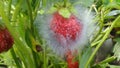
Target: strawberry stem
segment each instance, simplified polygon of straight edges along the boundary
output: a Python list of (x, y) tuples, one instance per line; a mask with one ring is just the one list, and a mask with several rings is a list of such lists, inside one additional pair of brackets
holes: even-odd
[(64, 0), (64, 7), (68, 6), (67, 5), (68, 0)]

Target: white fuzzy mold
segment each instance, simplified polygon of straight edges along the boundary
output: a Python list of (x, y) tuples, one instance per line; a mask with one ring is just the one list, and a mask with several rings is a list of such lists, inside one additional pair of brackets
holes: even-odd
[[(78, 38), (69, 45), (73, 45), (72, 46), (68, 46), (66, 47), (62, 45), (58, 42), (54, 36), (54, 32), (50, 29), (50, 23), (52, 19), (53, 15), (54, 14), (48, 14), (46, 13), (42, 15), (38, 15), (36, 19), (35, 24), (39, 31), (39, 35), (40, 35), (46, 40), (48, 45), (53, 51), (54, 52), (58, 55), (62, 57), (64, 57), (66, 53), (67, 49), (71, 49), (69, 50), (73, 53), (75, 51), (81, 52), (83, 48), (87, 45), (90, 38), (93, 33), (93, 32), (95, 28), (95, 23), (92, 22), (92, 21), (94, 17), (92, 13), (88, 13), (88, 9), (78, 5), (74, 7), (76, 12), (77, 13), (73, 13), (77, 18), (80, 23), (83, 24), (83, 28), (81, 34), (76, 37)], [(66, 44), (66, 41), (61, 35), (61, 37), (64, 43), (65, 42)]]

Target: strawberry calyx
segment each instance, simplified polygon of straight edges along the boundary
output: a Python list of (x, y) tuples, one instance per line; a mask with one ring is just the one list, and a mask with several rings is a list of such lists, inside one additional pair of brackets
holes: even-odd
[(73, 7), (71, 3), (67, 2), (66, 5), (67, 6), (64, 6), (64, 2), (58, 2), (60, 3), (56, 3), (52, 8), (51, 6), (49, 13), (53, 13), (57, 11), (58, 13), (59, 11), (59, 14), (65, 18), (69, 18), (71, 14), (71, 13), (75, 13), (75, 9)]

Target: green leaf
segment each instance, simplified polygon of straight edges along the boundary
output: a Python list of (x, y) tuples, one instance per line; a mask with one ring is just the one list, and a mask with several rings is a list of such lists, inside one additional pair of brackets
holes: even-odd
[(92, 53), (92, 47), (88, 47), (90, 48), (87, 48), (85, 52), (83, 54), (80, 60), (80, 66), (79, 64), (80, 68), (85, 68), (85, 66), (88, 60)]
[[(120, 15), (120, 10), (113, 10), (107, 14), (106, 17), (106, 18), (110, 19), (111, 18), (116, 18), (113, 16)], [(114, 26), (115, 27), (120, 27), (120, 19), (119, 17)]]
[(111, 57), (110, 57), (100, 62), (100, 64), (103, 64), (108, 63), (116, 59), (116, 58), (117, 57), (113, 56)]
[(119, 6), (118, 2), (114, 2), (116, 1), (112, 2), (107, 5), (104, 5), (108, 8), (112, 8), (111, 9), (113, 8), (120, 9), (120, 4)]
[(117, 60), (120, 60), (120, 38), (116, 39), (117, 43), (116, 43), (113, 50), (114, 54), (117, 58)]
[[(120, 15), (120, 10), (113, 10), (109, 12), (106, 16), (106, 18), (111, 19), (112, 17), (112, 19), (117, 17), (114, 16), (119, 15)], [(117, 23), (113, 26), (116, 27), (120, 27), (120, 17), (116, 22)]]
[(110, 2), (110, 0), (102, 0), (104, 6), (105, 4), (105, 6), (108, 5)]
[(102, 64), (91, 67), (93, 68), (106, 68), (108, 64), (106, 63), (107, 64)]
[[(9, 66), (7, 67), (15, 65), (15, 63), (10, 52), (10, 50), (7, 52), (1, 53), (0, 56), (0, 64), (3, 64)], [(2, 56), (2, 57), (1, 58), (1, 56)], [(0, 68), (1, 68), (1, 67), (0, 66)]]
[(116, 1), (120, 6), (120, 0), (116, 0)]
[(120, 10), (113, 10), (109, 12), (107, 16), (114, 16), (120, 14)]
[(36, 46), (40, 44), (35, 40), (35, 39), (31, 33), (33, 32), (28, 28), (27, 28), (25, 32), (25, 40), (28, 45), (33, 51), (38, 52), (36, 50)]
[(71, 14), (69, 10), (66, 8), (62, 8), (59, 10), (59, 14), (66, 18), (69, 18)]
[(111, 68), (120, 68), (120, 66), (114, 65), (107, 65)]

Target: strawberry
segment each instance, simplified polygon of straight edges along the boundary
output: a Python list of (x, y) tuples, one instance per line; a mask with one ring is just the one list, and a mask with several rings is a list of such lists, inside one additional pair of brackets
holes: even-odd
[(53, 16), (50, 26), (51, 30), (54, 32), (55, 36), (61, 45), (62, 44), (64, 45), (62, 46), (66, 46), (62, 43), (64, 43), (63, 38), (65, 39), (67, 43), (65, 44), (69, 45), (71, 41), (75, 41), (79, 35), (80, 33), (81, 35), (82, 25), (77, 19), (77, 17), (75, 17), (72, 13), (71, 16), (69, 18), (65, 18), (57, 12), (56, 11), (53, 15)]
[(8, 50), (12, 47), (13, 43), (13, 39), (8, 30), (6, 29), (8, 28), (0, 28), (0, 53)]
[[(72, 13), (69, 18), (65, 18), (57, 12), (56, 11), (53, 15), (53, 17), (51, 21), (50, 27), (53, 32), (55, 36), (55, 37), (60, 44), (64, 46), (70, 46), (71, 45), (71, 41), (75, 42), (81, 33), (82, 29), (82, 24), (77, 20), (77, 16), (76, 18)], [(78, 62), (74, 62), (72, 61), (74, 57), (72, 56), (71, 51), (68, 51), (70, 50), (69, 47), (65, 49), (67, 49), (66, 53), (69, 55), (65, 55), (67, 59), (68, 67), (69, 68), (78, 68)], [(69, 53), (67, 53), (67, 51), (71, 52)], [(64, 42), (64, 41), (66, 41), (65, 45)]]
[(67, 52), (66, 56), (66, 60), (68, 64), (68, 68), (79, 68), (79, 64), (78, 61), (73, 62), (74, 57), (71, 53), (70, 51), (68, 52)]

